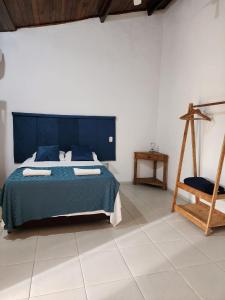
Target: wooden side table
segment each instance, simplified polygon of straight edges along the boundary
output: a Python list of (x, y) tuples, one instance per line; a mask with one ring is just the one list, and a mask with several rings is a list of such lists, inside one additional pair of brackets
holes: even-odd
[[(168, 163), (168, 155), (157, 152), (135, 152), (134, 155), (134, 179), (133, 183), (136, 184), (147, 184), (162, 187), (165, 191), (167, 188), (167, 183)], [(142, 178), (138, 178), (137, 173), (138, 160), (149, 160), (153, 161), (153, 177)], [(163, 162), (163, 181), (157, 179), (157, 162), (159, 161)]]

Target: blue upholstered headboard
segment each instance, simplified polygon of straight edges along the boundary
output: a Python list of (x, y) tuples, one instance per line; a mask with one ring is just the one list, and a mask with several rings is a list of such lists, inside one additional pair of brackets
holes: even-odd
[(116, 159), (115, 148), (116, 129), (115, 128), (115, 117), (91, 116), (50, 115), (44, 114), (21, 113), (13, 112), (14, 153), (14, 159), (15, 163), (21, 163), (29, 157), (36, 151), (38, 146), (43, 145), (59, 145), (61, 150), (66, 151), (70, 150), (71, 145), (77, 144), (80, 145), (89, 145), (97, 154), (100, 161), (112, 161)]

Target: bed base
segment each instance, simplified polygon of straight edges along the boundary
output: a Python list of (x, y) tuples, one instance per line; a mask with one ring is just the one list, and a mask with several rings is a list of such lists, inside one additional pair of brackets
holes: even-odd
[(104, 214), (94, 214), (90, 215), (70, 216), (65, 216), (53, 217), (45, 219), (39, 220), (35, 220), (27, 222), (19, 226), (12, 230), (8, 230), (7, 233), (10, 234), (14, 232), (18, 229), (18, 230), (25, 229), (49, 227), (65, 226), (72, 225), (80, 225), (93, 223), (100, 221), (106, 221), (108, 225), (109, 223), (110, 225), (110, 216), (108, 216)]

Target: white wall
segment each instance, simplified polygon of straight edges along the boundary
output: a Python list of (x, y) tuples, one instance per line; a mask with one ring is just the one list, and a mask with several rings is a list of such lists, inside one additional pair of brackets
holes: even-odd
[(99, 19), (93, 19), (61, 25), (35, 28), (23, 29), (10, 33), (0, 33), (0, 45), (5, 57), (5, 70), (4, 75), (0, 81), (0, 108), (6, 115), (5, 121), (1, 117), (1, 129), (0, 182), (14, 169), (13, 158), (12, 111), (42, 113), (98, 115), (117, 115), (117, 161), (111, 164), (111, 169), (120, 181), (131, 181), (133, 174), (133, 151), (148, 149), (151, 140), (155, 140), (161, 47), (161, 16), (154, 16), (150, 18), (143, 13), (108, 18), (104, 24), (100, 23)]
[[(161, 150), (166, 152), (170, 155), (169, 176), (169, 188), (174, 188), (179, 153), (184, 126), (184, 121), (179, 120), (179, 116), (185, 113), (187, 109), (188, 103), (192, 101), (196, 103), (220, 100), (225, 100), (225, 1), (193, 0), (178, 0), (173, 4), (163, 17), (163, 30), (162, 53), (160, 77), (159, 103), (157, 133), (158, 137), (158, 141), (161, 146)], [(201, 175), (214, 179), (215, 175), (224, 134), (225, 120), (225, 105), (215, 108), (205, 110), (213, 116), (213, 122), (209, 123), (202, 123), (202, 147), (200, 152), (201, 156)], [(183, 177), (190, 176), (192, 173), (191, 153), (189, 148), (185, 160)], [(222, 176), (222, 184), (225, 184), (225, 167)]]
[[(128, 181), (132, 179), (133, 171), (133, 151), (148, 149), (150, 141), (156, 140), (156, 122), (157, 124), (157, 138), (161, 151), (170, 154), (169, 171), (169, 188), (174, 188), (179, 153), (184, 124), (178, 117), (187, 111), (188, 102), (204, 102), (210, 100), (225, 100), (225, 1), (193, 0), (180, 0), (174, 2), (166, 12), (149, 17), (143, 13), (118, 16), (109, 18), (103, 25), (96, 19), (61, 25), (26, 29), (22, 29), (12, 33), (0, 33), (0, 47), (5, 55), (5, 71), (3, 76), (0, 67), (0, 109), (2, 113), (0, 120), (0, 182), (14, 167), (11, 111), (70, 114), (117, 115), (117, 161), (111, 164), (111, 169), (120, 181)], [(225, 106), (206, 110), (211, 114), (214, 122), (202, 124), (201, 174), (214, 179), (225, 125)], [(183, 177), (189, 176), (192, 172), (190, 148), (185, 159)], [(221, 183), (225, 184), (225, 175), (223, 171)]]

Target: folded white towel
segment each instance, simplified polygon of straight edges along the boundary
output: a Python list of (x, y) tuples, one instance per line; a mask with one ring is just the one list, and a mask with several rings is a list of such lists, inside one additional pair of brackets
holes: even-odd
[(94, 169), (88, 169), (74, 168), (74, 174), (79, 176), (86, 175), (100, 175), (101, 173), (101, 169), (98, 168)]
[(23, 170), (23, 176), (50, 176), (51, 174), (51, 170), (47, 170), (33, 169), (31, 169), (27, 168)]

